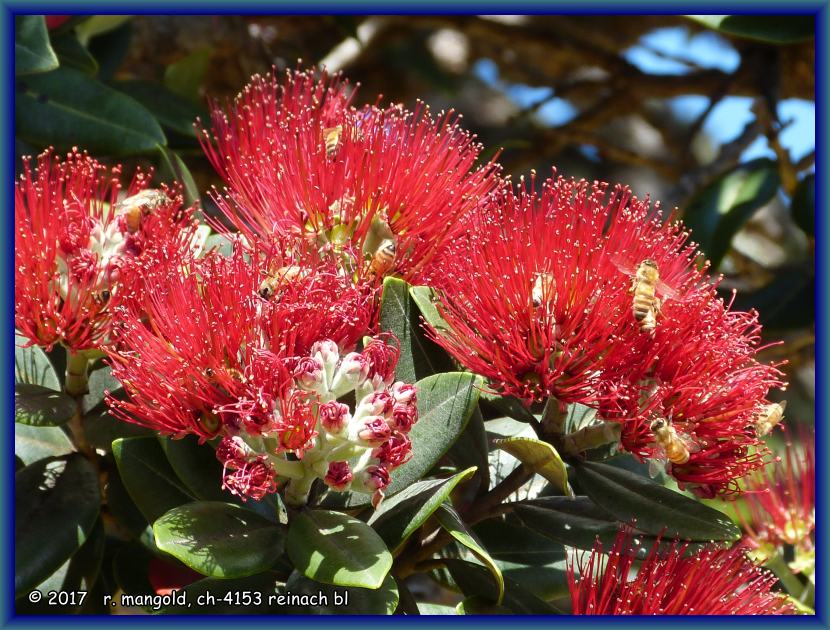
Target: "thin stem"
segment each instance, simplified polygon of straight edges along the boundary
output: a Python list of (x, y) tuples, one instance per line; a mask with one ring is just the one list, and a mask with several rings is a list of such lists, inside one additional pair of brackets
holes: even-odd
[(65, 387), (66, 393), (74, 397), (78, 397), (82, 396), (88, 392), (88, 374), (89, 360), (84, 352), (75, 352), (69, 351), (67, 359)]

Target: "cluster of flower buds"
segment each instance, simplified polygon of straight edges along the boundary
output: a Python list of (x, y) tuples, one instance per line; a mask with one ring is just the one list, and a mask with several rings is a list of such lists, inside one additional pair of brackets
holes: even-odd
[[(258, 499), (277, 489), (277, 476), (288, 479), (284, 498), (290, 504), (304, 504), (314, 479), (321, 479), (334, 491), (351, 490), (372, 495), (372, 502), (376, 507), (383, 498), (383, 491), (390, 483), (390, 472), (407, 461), (412, 455), (408, 433), (418, 418), (415, 386), (393, 381), (399, 351), (381, 338), (371, 338), (361, 352), (351, 352), (342, 356), (337, 344), (329, 339), (314, 344), (309, 355), (290, 359), (292, 382), (282, 396), (282, 403), (272, 410), (273, 415), (256, 435), (241, 430), (223, 437), (216, 454), (225, 467), (224, 487), (236, 495)], [(351, 409), (345, 400), (355, 400)]]

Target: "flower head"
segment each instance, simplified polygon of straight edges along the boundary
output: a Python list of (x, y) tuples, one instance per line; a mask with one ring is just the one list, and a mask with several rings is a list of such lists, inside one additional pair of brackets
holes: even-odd
[(33, 170), (29, 159), (23, 159), (23, 173), (15, 186), (15, 326), (35, 343), (48, 347), (61, 342), (74, 352), (96, 348), (106, 340), (111, 326), (112, 314), (119, 304), (134, 297), (141, 283), (136, 280), (141, 269), (155, 265), (161, 259), (184, 255), (193, 241), (194, 226), (190, 218), (192, 210), (183, 208), (181, 197), (171, 189), (152, 190), (148, 188), (152, 173), (137, 172), (128, 186), (122, 187), (120, 166), (110, 170), (84, 153), (73, 150), (63, 161), (48, 150), (40, 155)]
[(249, 242), (271, 247), (275, 236), (288, 235), (313, 243), (323, 257), (330, 256), (351, 272), (374, 283), (394, 272), (415, 283), (425, 275), (434, 256), (464, 228), (462, 219), (497, 183), (494, 163), (476, 168), (480, 147), (469, 134), (461, 130), (452, 112), (434, 119), (422, 104), (411, 114), (398, 105), (383, 110), (371, 105), (358, 110), (349, 104), (354, 94), (340, 75), (321, 72), (318, 79), (313, 70), (287, 72), (284, 78), (255, 76), (233, 103), (212, 108), (212, 132), (202, 129), (201, 142), (209, 159), (228, 186), (227, 195), (214, 197), (223, 213)]
[(636, 570), (636, 554), (631, 531), (620, 531), (606, 560), (599, 540), (588, 557), (568, 564), (568, 575), (573, 615), (708, 615), (767, 614), (772, 615), (795, 614), (795, 610), (783, 595), (772, 590), (776, 577), (751, 562), (746, 556), (744, 548), (738, 545), (729, 549), (712, 546), (686, 555), (687, 545), (675, 542), (667, 546), (658, 541)]

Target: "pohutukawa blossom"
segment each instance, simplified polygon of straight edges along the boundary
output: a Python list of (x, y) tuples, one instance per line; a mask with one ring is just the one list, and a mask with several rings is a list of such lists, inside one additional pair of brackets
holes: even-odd
[(813, 552), (812, 536), (815, 528), (815, 451), (814, 436), (803, 433), (798, 446), (788, 442), (783, 460), (772, 464), (767, 470), (754, 473), (746, 481), (745, 505), (749, 508), (750, 518), (743, 521), (744, 530), (751, 545), (766, 555), (771, 555), (783, 545), (795, 546), (797, 556), (810, 556)]
[[(684, 244), (687, 236), (678, 225), (662, 224), (650, 210), (648, 201), (640, 201), (624, 188), (616, 187), (609, 196), (606, 184), (560, 179), (545, 180), (540, 195), (533, 191), (535, 176), (528, 187), (492, 196), (488, 207), (474, 214), (469, 232), (437, 266), (441, 299), (439, 309), (451, 328), (431, 336), (466, 367), (488, 378), (492, 389), (530, 401), (554, 396), (561, 402), (595, 403), (598, 381), (610, 379), (609, 349), (615, 345), (651, 343), (649, 334), (642, 334), (632, 312), (632, 272), (644, 258), (655, 260), (665, 280), (683, 292), (700, 279), (700, 273), (691, 265), (695, 249)], [(624, 374), (630, 366), (616, 365), (619, 374)]]
[(75, 149), (63, 161), (50, 150), (40, 155), (34, 170), (28, 157), (23, 160), (23, 173), (15, 186), (15, 326), (33, 342), (48, 348), (62, 342), (72, 353), (97, 348), (108, 338), (114, 309), (121, 303), (134, 296), (141, 283), (135, 280), (142, 268), (154, 266), (157, 259), (184, 255), (193, 242), (195, 227), (191, 219), (192, 209), (183, 208), (181, 196), (171, 189), (149, 190), (152, 173), (137, 171), (128, 185), (123, 187), (120, 167), (109, 168)]
[(214, 195), (222, 212), (249, 243), (271, 246), (274, 235), (290, 235), (314, 244), (322, 256), (333, 256), (349, 274), (376, 282), (393, 272), (416, 284), (424, 278), (433, 257), (465, 228), (461, 219), (498, 185), (494, 162), (475, 167), (481, 148), (459, 125), (451, 112), (434, 119), (422, 104), (413, 114), (396, 105), (384, 110), (371, 106), (358, 109), (350, 105), (353, 93), (341, 75), (322, 72), (317, 79), (314, 70), (286, 72), (285, 78), (256, 76), (231, 105), (212, 107), (212, 133), (202, 128), (201, 137), (206, 154), (228, 186), (225, 196)]
[(637, 569), (636, 551), (631, 532), (622, 530), (617, 536), (612, 549), (606, 558), (599, 540), (590, 555), (568, 565), (568, 577), (573, 615), (782, 615), (795, 614), (795, 609), (782, 594), (771, 589), (777, 580), (773, 574), (762, 569), (747, 558), (746, 549), (738, 545), (728, 549), (712, 546), (685, 556), (687, 545), (675, 541), (669, 545), (657, 543)]

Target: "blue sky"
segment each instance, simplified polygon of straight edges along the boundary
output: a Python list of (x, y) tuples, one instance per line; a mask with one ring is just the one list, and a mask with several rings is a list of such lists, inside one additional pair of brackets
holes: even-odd
[[(682, 75), (699, 68), (719, 69), (725, 72), (733, 72), (740, 63), (740, 56), (728, 42), (714, 32), (708, 31), (692, 34), (683, 26), (654, 30), (625, 52), (628, 61), (642, 70), (651, 74)], [(782, 121), (792, 121), (779, 137), (795, 161), (815, 148), (815, 102), (798, 99), (790, 99), (779, 102), (779, 116)], [(709, 115), (703, 130), (719, 143), (725, 143), (735, 138), (753, 116), (750, 110), (752, 98), (730, 96), (722, 100)], [(552, 89), (519, 85), (504, 85), (499, 81), (497, 65), (488, 60), (481, 60), (476, 64), (475, 73), (486, 83), (502, 88), (522, 108), (552, 96)], [(577, 112), (566, 100), (554, 98), (539, 110), (539, 118), (552, 126), (565, 125)], [(673, 98), (669, 102), (681, 118), (692, 120), (706, 109), (709, 99), (701, 94)], [(765, 138), (760, 137), (742, 154), (744, 159), (774, 155)]]

